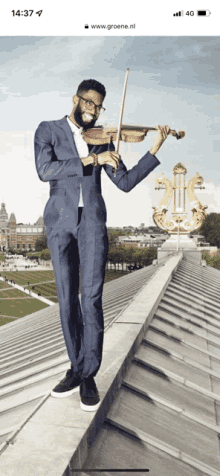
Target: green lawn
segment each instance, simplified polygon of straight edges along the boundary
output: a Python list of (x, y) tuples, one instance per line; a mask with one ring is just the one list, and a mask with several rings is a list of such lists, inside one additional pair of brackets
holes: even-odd
[(54, 280), (54, 275), (53, 271), (13, 271), (11, 272), (2, 272), (1, 274), (2, 278), (6, 276), (7, 279), (15, 281), (16, 284), (23, 285), (23, 286), (28, 284), (28, 282), (31, 284), (39, 283), (48, 281), (53, 280)]
[(6, 324), (15, 320), (17, 320), (12, 318), (6, 317), (1, 317), (0, 315), (0, 326), (2, 326)]
[[(0, 280), (0, 326), (12, 321), (16, 318), (20, 318), (44, 308), (48, 307), (47, 305), (39, 300), (30, 297), (25, 293), (10, 286), (10, 283), (5, 283)], [(41, 293), (41, 295), (56, 303), (58, 302), (55, 280), (53, 271), (23, 271), (21, 272), (17, 271), (15, 272), (7, 272), (1, 275), (7, 277), (7, 279), (16, 281), (14, 282), (31, 290), (34, 285), (33, 293)], [(106, 270), (105, 282), (110, 281), (129, 273), (125, 272), (110, 270)], [(80, 288), (79, 292), (81, 292), (81, 279), (80, 282)], [(26, 285), (29, 281), (30, 285)], [(11, 287), (11, 289), (4, 289)]]
[(9, 288), (11, 285), (0, 280), (0, 290), (5, 288)]
[(1, 301), (1, 300), (6, 299), (18, 298), (27, 297), (26, 293), (24, 293), (21, 291), (15, 288), (11, 287), (11, 289), (2, 290), (1, 288), (0, 293), (0, 303)]
[(40, 292), (42, 296), (55, 296), (57, 293), (55, 281), (54, 282), (44, 283), (33, 286), (27, 286), (27, 289), (32, 289), (33, 287), (33, 292), (38, 293)]
[(48, 296), (48, 299), (53, 302), (56, 303), (58, 303), (58, 297), (56, 296), (57, 297), (53, 296)]
[(21, 299), (0, 301), (0, 308), (1, 310), (0, 315), (7, 316), (18, 317), (22, 317), (31, 313), (35, 312), (48, 306), (44, 303), (36, 299), (30, 298), (27, 297), (26, 299)]
[[(55, 282), (51, 282), (39, 284), (34, 286), (33, 292), (37, 292), (36, 293), (40, 292), (42, 296), (48, 297), (51, 296), (56, 296), (57, 294), (55, 280), (53, 281)], [(115, 279), (129, 273), (130, 272), (124, 272), (122, 275), (121, 271), (107, 270), (106, 273), (105, 278), (105, 282), (107, 282)], [(32, 289), (33, 285), (29, 285), (31, 286), (27, 286), (27, 289)], [(81, 292), (81, 278), (80, 281), (80, 288), (79, 292)]]

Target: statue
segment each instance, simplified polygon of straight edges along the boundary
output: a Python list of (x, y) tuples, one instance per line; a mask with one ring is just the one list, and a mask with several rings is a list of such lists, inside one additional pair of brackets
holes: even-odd
[[(167, 231), (170, 234), (188, 234), (201, 226), (206, 216), (205, 210), (208, 206), (203, 206), (196, 196), (194, 191), (195, 185), (199, 185), (197, 188), (203, 189), (202, 185), (204, 180), (198, 173), (186, 184), (185, 179), (187, 172), (186, 168), (179, 162), (173, 169), (174, 178), (173, 183), (167, 178), (163, 174), (158, 178), (156, 180), (158, 187), (155, 189), (165, 189), (165, 194), (158, 206), (153, 207), (153, 219), (156, 225), (163, 230)], [(192, 211), (193, 215), (191, 220), (188, 220), (185, 208), (186, 191), (192, 207)], [(172, 218), (167, 218), (168, 205), (174, 193), (174, 211), (172, 214)]]

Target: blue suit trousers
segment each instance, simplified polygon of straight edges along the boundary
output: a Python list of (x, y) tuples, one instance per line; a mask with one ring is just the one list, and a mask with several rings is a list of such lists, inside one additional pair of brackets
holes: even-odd
[[(102, 304), (102, 293), (103, 289), (108, 249), (108, 240), (106, 227), (100, 224), (100, 227), (94, 227), (85, 218), (83, 210), (81, 218), (75, 230), (60, 229), (54, 232), (54, 228), (47, 227), (48, 244), (51, 254), (55, 274), (60, 310), (60, 314), (61, 324), (69, 358), (73, 366), (73, 370), (85, 378), (96, 375), (101, 365), (103, 343), (104, 327)], [(80, 268), (82, 279), (82, 284), (81, 305), (78, 297), (79, 283), (79, 268)]]

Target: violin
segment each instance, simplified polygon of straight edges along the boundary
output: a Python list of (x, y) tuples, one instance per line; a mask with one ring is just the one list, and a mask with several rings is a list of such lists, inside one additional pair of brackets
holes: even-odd
[[(98, 125), (93, 128), (87, 130), (83, 132), (83, 138), (86, 143), (93, 145), (100, 145), (108, 143), (112, 141), (116, 141), (118, 134), (118, 128), (113, 126), (106, 126)], [(126, 142), (137, 143), (143, 141), (147, 135), (148, 131), (154, 131), (158, 130), (154, 127), (148, 127), (136, 125), (121, 125), (120, 131), (119, 140)], [(177, 139), (181, 139), (185, 137), (185, 131), (181, 131), (177, 132), (175, 130), (171, 130), (168, 134), (173, 136)]]

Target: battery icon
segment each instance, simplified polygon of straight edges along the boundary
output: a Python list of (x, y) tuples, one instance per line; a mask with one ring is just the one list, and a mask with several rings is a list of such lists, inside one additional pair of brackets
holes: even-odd
[(206, 17), (210, 16), (211, 13), (210, 10), (199, 10), (201, 11), (197, 11), (197, 15), (200, 16), (206, 16)]

